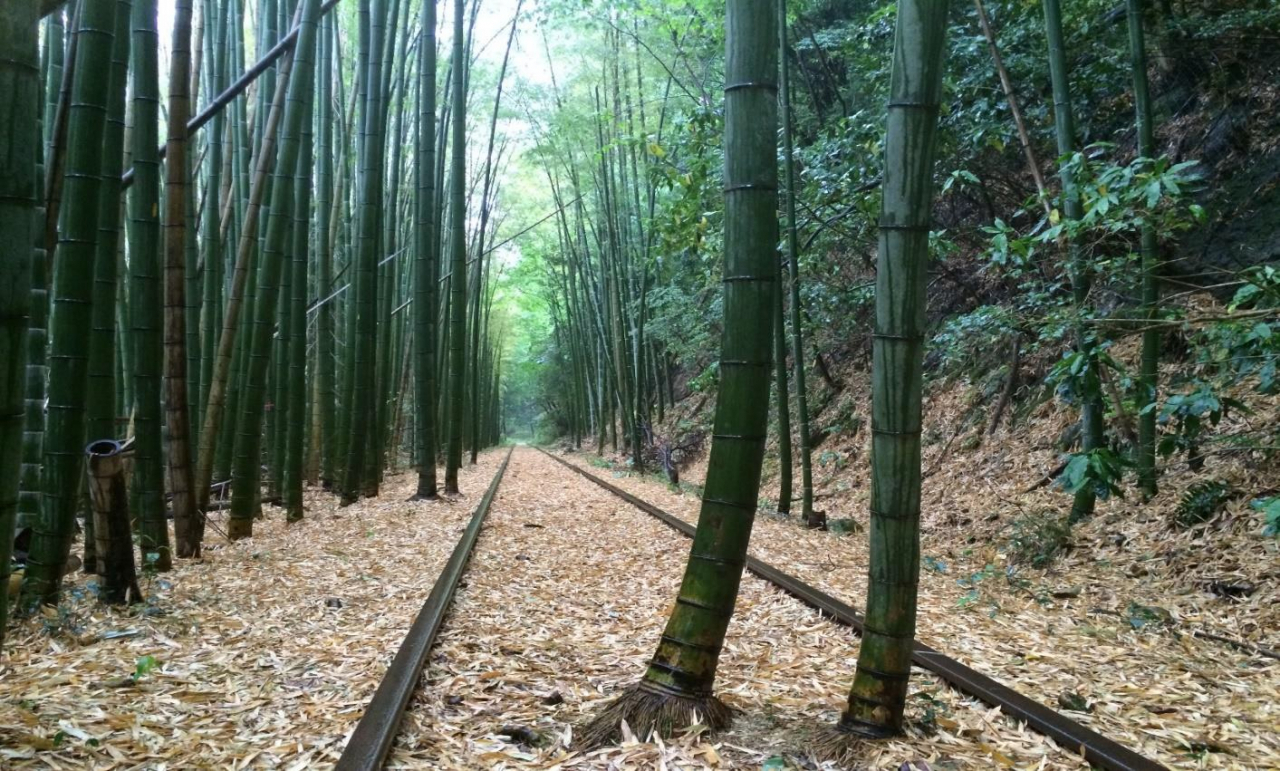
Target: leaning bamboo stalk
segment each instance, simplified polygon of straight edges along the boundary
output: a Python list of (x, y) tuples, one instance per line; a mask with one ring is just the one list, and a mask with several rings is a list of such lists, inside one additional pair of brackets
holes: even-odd
[(946, 44), (947, 4), (924, 0), (903, 0), (898, 6), (884, 152), (884, 178), (878, 253), (872, 382), (872, 481), (870, 503), (870, 552), (866, 619), (855, 677), (838, 729), (856, 736), (879, 737), (901, 733), (914, 645), (919, 570), (923, 356), (926, 322), (926, 295), (934, 158)]
[(233, 493), (231, 516), (228, 525), (228, 535), (232, 540), (252, 535), (252, 518), (256, 511), (262, 418), (265, 398), (267, 369), (273, 344), (272, 328), (276, 319), (285, 259), (286, 238), (293, 213), (294, 180), (299, 156), (302, 124), (309, 119), (310, 99), (308, 91), (310, 80), (314, 75), (313, 64), (317, 10), (316, 0), (303, 0), (299, 5), (302, 29), (295, 61), (287, 79), (282, 78), (279, 85), (290, 92), (282, 125), (278, 172), (274, 181), (270, 213), (259, 273), (253, 327), (245, 341), (249, 354), (240, 416), (231, 416), (238, 421), (232, 479)]
[[(261, 57), (233, 83), (215, 97), (201, 112), (190, 118), (186, 125), (186, 134), (191, 135), (209, 122), (252, 84), (277, 61), (287, 53), (291, 53), (296, 43), (298, 31), (297, 18), (296, 14), (294, 24), (289, 32)], [(122, 176), (122, 186), (128, 188), (133, 182), (134, 170), (129, 168)], [(339, 0), (327, 0), (321, 8), (322, 16), (338, 4)], [(164, 158), (167, 152), (167, 144), (159, 147), (160, 158)], [(283, 68), (280, 76), (285, 77)]]
[(240, 226), (240, 237), (218, 347), (213, 362), (213, 370), (209, 379), (209, 391), (193, 483), (199, 509), (207, 510), (218, 438), (218, 430), (223, 420), (227, 396), (226, 392), (245, 298), (245, 290), (254, 254), (258, 245), (258, 224), (267, 182), (275, 155), (276, 139), (283, 112), (286, 91), (292, 64), (292, 57), (288, 57), (282, 65), (281, 77), (275, 93), (265, 128), (243, 222)]
[(1037, 190), (1038, 197), (1047, 215), (1052, 211), (1045, 182), (1038, 163), (1012, 82), (999, 49), (995, 35), (990, 23), (983, 0), (974, 0), (980, 25), (986, 40), (1017, 130), (1019, 141)]
[(778, 236), (776, 139), (777, 15), (772, 5), (741, 0), (730, 0), (726, 19), (725, 158), (724, 166), (725, 232), (723, 272), (724, 318), (720, 365), (720, 384), (707, 477), (696, 533), (677, 601), (643, 679), (604, 709), (583, 732), (581, 743), (596, 746), (617, 737), (622, 721), (643, 735), (652, 729), (666, 735), (686, 725), (694, 712), (711, 731), (728, 726), (733, 713), (713, 695), (717, 665), (738, 592), (756, 510), (768, 420), (768, 398), (773, 349), (772, 318), (777, 268), (775, 261)]

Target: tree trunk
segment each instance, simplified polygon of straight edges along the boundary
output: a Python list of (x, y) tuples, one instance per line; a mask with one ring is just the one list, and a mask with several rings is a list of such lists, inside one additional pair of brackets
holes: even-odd
[[(1081, 203), (1071, 170), (1066, 161), (1075, 151), (1074, 120), (1063, 40), (1060, 0), (1042, 0), (1048, 44), (1050, 74), (1054, 100), (1055, 131), (1058, 153), (1065, 162), (1060, 168), (1064, 214), (1068, 219), (1079, 220), (1082, 215)], [(1102, 445), (1103, 429), (1102, 392), (1099, 375), (1095, 335), (1086, 321), (1090, 311), (1088, 298), (1091, 284), (1090, 268), (1079, 244), (1068, 244), (1073, 298), (1077, 312), (1076, 330), (1077, 345), (1086, 362), (1082, 399), (1083, 451), (1089, 452)], [(1094, 489), (1087, 484), (1074, 496), (1070, 520), (1075, 523), (1092, 515), (1096, 497)]]
[(947, 4), (922, 0), (902, 0), (898, 9), (886, 131), (883, 192), (877, 273), (872, 385), (872, 471), (869, 578), (866, 619), (855, 678), (839, 727), (859, 735), (882, 736), (901, 733), (915, 633), (920, 532), (922, 372), (934, 150), (946, 44)]
[(462, 461), (463, 401), (464, 393), (466, 285), (465, 208), (465, 175), (466, 109), (464, 83), (466, 63), (463, 57), (463, 26), (464, 0), (454, 0), (452, 86), (452, 137), (450, 181), (450, 245), (451, 251), (450, 288), (449, 376), (448, 440), (445, 482), (445, 494), (459, 495), (458, 472)]
[(413, 323), (415, 403), (415, 462), (419, 474), (415, 499), (433, 499), (437, 497), (436, 457), (437, 447), (435, 406), (438, 400), (435, 376), (438, 254), (434, 209), (439, 205), (435, 186), (437, 41), (437, 18), (435, 2), (423, 2), (421, 19), (422, 35), (419, 45), (419, 104), (417, 148), (421, 155), (415, 164), (418, 199), (416, 208)]
[(72, 543), (76, 512), (82, 488), (89, 343), (92, 323), (92, 280), (99, 220), (102, 164), (101, 141), (105, 127), (114, 36), (116, 0), (84, 0), (78, 13), (74, 93), (70, 102), (63, 211), (64, 225), (59, 231), (58, 260), (63, 269), (54, 272), (50, 335), (48, 414), (41, 484), (44, 494), (40, 517), (35, 526), (23, 585), (24, 604), (57, 604), (62, 574)]
[(818, 527), (819, 520), (813, 509), (812, 454), (810, 420), (807, 396), (807, 380), (804, 368), (804, 338), (801, 320), (798, 226), (796, 216), (796, 190), (793, 146), (792, 115), (789, 61), (786, 55), (786, 0), (779, 0), (780, 70), (780, 106), (783, 129), (783, 148), (786, 190), (787, 260), (790, 283), (792, 346), (796, 386), (802, 481), (802, 516), (807, 526)]
[(706, 482), (697, 529), (679, 595), (653, 659), (640, 683), (606, 708), (583, 733), (584, 744), (599, 744), (616, 737), (622, 720), (641, 736), (652, 730), (668, 735), (689, 725), (692, 711), (699, 712), (703, 724), (716, 731), (731, 721), (730, 711), (712, 695), (718, 659), (734, 607), (756, 509), (767, 428), (777, 267), (777, 148), (776, 144), (777, 16), (774, 6), (742, 0), (729, 0), (726, 21), (724, 326), (721, 348), (719, 395)]
[[(119, 0), (116, 11), (112, 61), (110, 67), (106, 125), (101, 141), (102, 163), (102, 180), (98, 234), (94, 264), (92, 325), (89, 349), (86, 434), (90, 441), (117, 437), (116, 414), (117, 388), (116, 375), (117, 353), (116, 338), (117, 290), (121, 187), (125, 126), (125, 95), (129, 55), (130, 4), (127, 0)], [(96, 522), (92, 514), (85, 517), (84, 572), (94, 573), (97, 564), (94, 533)]]
[[(1156, 406), (1158, 398), (1158, 370), (1160, 357), (1161, 331), (1156, 323), (1159, 317), (1160, 295), (1159, 275), (1160, 271), (1157, 237), (1153, 225), (1144, 221), (1140, 235), (1140, 247), (1142, 278), (1142, 303), (1146, 326), (1142, 336), (1139, 378), (1137, 384), (1138, 434), (1137, 457), (1137, 478), (1144, 497), (1151, 498), (1158, 492), (1155, 462), (1156, 442)], [(1135, 106), (1138, 156), (1151, 162), (1156, 157), (1151, 102), (1149, 93), (1143, 21), (1142, 0), (1127, 0), (1127, 14)]]
[(290, 289), (288, 310), (290, 335), (286, 345), (288, 365), (286, 395), (289, 408), (287, 424), (278, 428), (284, 432), (285, 453), (282, 486), (282, 496), (288, 522), (303, 520), (303, 469), (306, 417), (306, 360), (307, 338), (306, 316), (309, 254), (309, 224), (312, 157), (312, 138), (311, 121), (313, 72), (309, 72), (306, 85), (300, 150), (294, 187), (293, 240)]
[(364, 490), (368, 477), (369, 453), (378, 453), (376, 420), (378, 291), (377, 282), (379, 233), (381, 228), (383, 159), (385, 126), (382, 121), (382, 51), (386, 13), (384, 0), (365, 0), (360, 7), (366, 20), (361, 26), (363, 41), (357, 66), (364, 72), (361, 129), (358, 157), (361, 165), (358, 184), (358, 230), (355, 289), (351, 311), (355, 316), (355, 334), (353, 363), (354, 379), (349, 410), (351, 417), (346, 474), (342, 496), (344, 505), (354, 502)]
[(157, 146), (159, 98), (158, 61), (159, 42), (156, 24), (156, 0), (135, 0), (133, 11), (132, 74), (134, 87), (134, 124), (131, 141), (134, 181), (128, 196), (131, 314), (134, 392), (137, 406), (134, 413), (133, 514), (138, 521), (143, 554), (156, 552), (158, 534), (167, 531), (163, 438), (162, 383), (164, 353), (159, 204), (161, 172)]
[(40, 156), (40, 91), (37, 46), (38, 19), (33, 2), (7, 2), (0, 10), (0, 92), (6, 96), (0, 102), (0, 164), (0, 257), (0, 646), (2, 650), (7, 626), (10, 566), (24, 447), (24, 377), (27, 372), (28, 323), (33, 301), (41, 300), (30, 293), (33, 257), (39, 234), (37, 226), (37, 160)]
[[(174, 516), (174, 534), (179, 557), (196, 557), (200, 554), (204, 525), (193, 494), (187, 375), (186, 328), (186, 189), (191, 175), (187, 157), (187, 124), (190, 114), (191, 24), (192, 0), (176, 0), (170, 71), (165, 173), (164, 222), (164, 404), (168, 435), (167, 460)], [(154, 567), (167, 571), (171, 564), (167, 527), (161, 532), (147, 533), (158, 556)]]

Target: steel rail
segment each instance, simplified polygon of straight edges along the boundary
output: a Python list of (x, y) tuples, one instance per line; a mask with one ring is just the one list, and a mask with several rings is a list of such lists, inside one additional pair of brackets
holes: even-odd
[[(934, 673), (956, 689), (1001, 710), (1006, 715), (1022, 722), (1094, 765), (1113, 771), (1169, 771), (1164, 765), (1145, 757), (1048, 707), (1015, 691), (917, 640), (913, 656), (914, 664)], [(782, 589), (811, 607), (862, 634), (863, 620), (850, 605), (758, 559), (748, 556), (746, 566), (752, 573)], [(694, 537), (695, 527), (553, 454), (538, 448), (551, 458), (688, 537)]]
[(504, 459), (419, 613), (356, 727), (335, 767), (335, 771), (376, 771), (382, 768), (392, 747), (405, 711), (415, 691), (428, 656), (450, 607), (452, 600), (512, 454), (514, 446)]

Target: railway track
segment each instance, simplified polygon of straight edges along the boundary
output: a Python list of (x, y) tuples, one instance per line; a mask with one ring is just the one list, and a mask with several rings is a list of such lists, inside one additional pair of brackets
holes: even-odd
[[(421, 674), (449, 608), (514, 451), (505, 457), (366, 709), (335, 767), (339, 771), (374, 771), (382, 768), (393, 746), (403, 718), (421, 678)], [(1166, 767), (1029, 698), (918, 641), (913, 659), (915, 664), (934, 673), (956, 689), (1006, 713), (1094, 765), (1112, 771), (1167, 771)], [(851, 606), (754, 557), (748, 557), (746, 569), (839, 623), (861, 633), (862, 619)], [(554, 461), (689, 538), (694, 535), (695, 527), (585, 470), (541, 449)]]
[(510, 461), (512, 448), (498, 469), (429, 595), (354, 731), (335, 767), (336, 771), (375, 771), (382, 768), (391, 749), (406, 709), (415, 691), (428, 656), (449, 609), (496, 493)]
[[(937, 675), (953, 687), (991, 706), (1000, 708), (1004, 714), (1022, 722), (1095, 766), (1114, 771), (1168, 771), (1167, 767), (1120, 744), (1042, 704), (1019, 693), (917, 640), (913, 657), (914, 664)], [(848, 604), (754, 557), (747, 557), (748, 570), (839, 623), (861, 633), (863, 620)], [(550, 458), (691, 539), (695, 531), (694, 526), (611, 484), (597, 476), (542, 449), (537, 448)]]

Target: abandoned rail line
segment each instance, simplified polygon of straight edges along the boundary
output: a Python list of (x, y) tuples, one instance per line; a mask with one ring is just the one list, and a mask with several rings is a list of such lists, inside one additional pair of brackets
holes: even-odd
[[(340, 771), (369, 771), (382, 768), (395, 743), (403, 719), (422, 677), (422, 672), (447, 615), (515, 448), (504, 458), (419, 613), (350, 738), (336, 766)], [(922, 643), (917, 640), (913, 663), (935, 674), (957, 690), (997, 708), (1097, 767), (1115, 771), (1161, 771), (1167, 767), (1126, 747)], [(853, 607), (756, 558), (748, 557), (747, 570), (840, 624), (861, 633), (862, 620)], [(544, 455), (687, 537), (693, 536), (695, 527), (560, 457), (539, 448)]]
[[(1167, 771), (1165, 766), (1135, 752), (1046, 706), (1029, 698), (916, 640), (913, 663), (936, 674), (956, 689), (1001, 710), (1006, 714), (1052, 739), (1061, 746), (1080, 755), (1091, 764), (1113, 771)], [(839, 623), (861, 633), (862, 619), (851, 606), (756, 558), (747, 556), (748, 570)], [(539, 448), (547, 456), (686, 536), (693, 538), (695, 527), (583, 469)]]
[(446, 616), (494, 498), (514, 451), (513, 446), (503, 460), (431, 591), (354, 731), (335, 768), (341, 771), (380, 770), (391, 750), (403, 716), (415, 691), (428, 656)]

